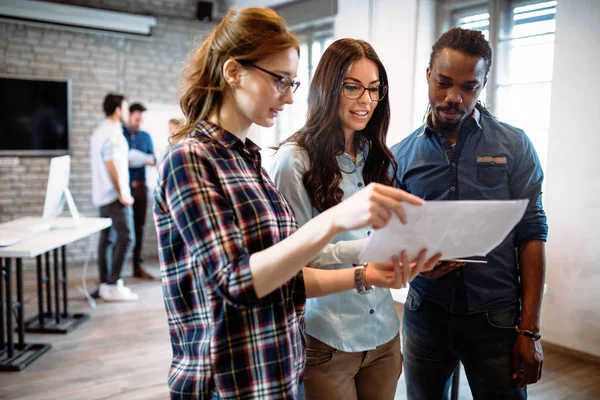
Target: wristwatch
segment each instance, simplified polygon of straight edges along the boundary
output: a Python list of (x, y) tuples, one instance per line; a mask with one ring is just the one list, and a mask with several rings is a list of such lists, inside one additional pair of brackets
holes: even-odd
[(371, 292), (374, 288), (374, 286), (367, 286), (365, 281), (364, 274), (365, 268), (367, 264), (354, 265), (355, 269), (354, 270), (354, 282), (357, 293), (362, 294), (366, 294)]

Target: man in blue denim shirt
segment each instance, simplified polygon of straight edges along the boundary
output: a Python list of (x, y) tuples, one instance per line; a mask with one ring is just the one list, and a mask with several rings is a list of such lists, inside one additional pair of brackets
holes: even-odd
[(134, 200), (133, 209), (135, 233), (135, 245), (133, 253), (133, 277), (151, 280), (155, 278), (142, 268), (142, 258), (141, 258), (143, 239), (143, 232), (146, 219), (147, 205), (146, 166), (152, 166), (156, 164), (151, 136), (147, 132), (140, 130), (142, 122), (143, 114), (147, 109), (141, 103), (133, 103), (129, 108), (129, 115), (127, 124), (123, 128), (123, 133), (128, 143), (130, 150), (137, 150), (150, 156), (143, 166), (132, 166), (130, 157), (130, 169), (129, 167), (131, 193)]
[(459, 360), (463, 364), (475, 399), (526, 399), (526, 385), (537, 382), (541, 375), (543, 355), (539, 338), (539, 321), (545, 270), (544, 254), (547, 226), (541, 199), (543, 173), (534, 148), (523, 131), (496, 120), (477, 100), (486, 83), (492, 60), (491, 47), (480, 32), (455, 28), (442, 35), (433, 48), (427, 73), (430, 107), (425, 124), (391, 149), (399, 164), (398, 179), (400, 187), (427, 200), (496, 200), (529, 199), (529, 205), (522, 220), (504, 242), (486, 256), (487, 265), (443, 263), (431, 272), (415, 279), (411, 285), (405, 308), (403, 327), (404, 369), (409, 399), (447, 398), (452, 374)]

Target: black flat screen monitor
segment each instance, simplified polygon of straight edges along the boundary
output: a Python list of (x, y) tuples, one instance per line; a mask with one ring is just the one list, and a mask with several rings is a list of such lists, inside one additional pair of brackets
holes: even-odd
[(71, 123), (70, 90), (70, 81), (30, 77), (0, 75), (0, 156), (49, 156), (64, 155), (69, 153)]

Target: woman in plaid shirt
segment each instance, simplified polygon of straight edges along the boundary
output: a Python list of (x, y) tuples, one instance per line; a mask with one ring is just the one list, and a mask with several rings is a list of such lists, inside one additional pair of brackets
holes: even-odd
[[(305, 356), (303, 330), (306, 297), (315, 297), (366, 286), (399, 287), (405, 282), (403, 274), (409, 263), (405, 255), (385, 265), (371, 265), (355, 270), (321, 270), (304, 268), (338, 233), (367, 226), (377, 229), (385, 225), (394, 212), (404, 222), (405, 216), (401, 203), (421, 204), (421, 200), (395, 188), (372, 184), (356, 195), (323, 213), (298, 229), (292, 210), (262, 168), (259, 148), (246, 136), (252, 123), (268, 127), (286, 104), (292, 104), (292, 94), (300, 83), (295, 81), (299, 57), (298, 42), (275, 11), (264, 8), (250, 8), (230, 11), (194, 54), (186, 69), (181, 104), (187, 122), (171, 137), (174, 143), (160, 167), (159, 185), (155, 193), (154, 217), (158, 235), (163, 293), (168, 316), (173, 353), (169, 379), (171, 397), (181, 399), (302, 399)], [(416, 270), (432, 269), (437, 259), (426, 261), (423, 253), (414, 266)]]

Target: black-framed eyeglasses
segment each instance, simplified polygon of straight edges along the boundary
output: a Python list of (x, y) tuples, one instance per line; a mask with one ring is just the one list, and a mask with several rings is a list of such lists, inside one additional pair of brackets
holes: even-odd
[(297, 90), (300, 85), (300, 82), (293, 80), (286, 76), (280, 75), (270, 71), (251, 63), (241, 63), (242, 65), (249, 66), (253, 67), (270, 75), (277, 78), (276, 83), (277, 90), (281, 93), (285, 93), (289, 89), (291, 88), (293, 94)]
[(343, 82), (342, 93), (347, 99), (355, 100), (360, 98), (364, 94), (365, 90), (368, 91), (370, 99), (373, 101), (379, 101), (384, 98), (388, 91), (388, 85), (380, 85), (372, 87), (366, 87), (354, 82)]

